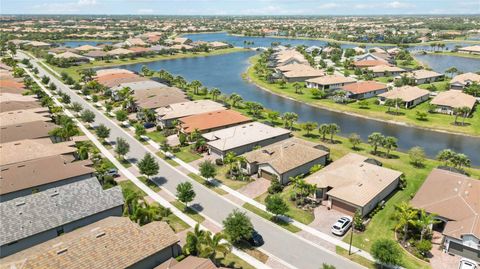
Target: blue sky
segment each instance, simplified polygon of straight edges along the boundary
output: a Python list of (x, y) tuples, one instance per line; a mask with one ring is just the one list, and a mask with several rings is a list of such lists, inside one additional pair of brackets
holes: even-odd
[(172, 15), (350, 15), (405, 14), (480, 14), (480, 0), (366, 0), (189, 0), (91, 0), (0, 0), (0, 14), (149, 14)]

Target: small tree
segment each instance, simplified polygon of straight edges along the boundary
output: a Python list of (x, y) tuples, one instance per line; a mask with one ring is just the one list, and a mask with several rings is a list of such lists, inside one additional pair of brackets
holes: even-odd
[(216, 169), (215, 164), (210, 161), (211, 160), (207, 160), (203, 162), (199, 165), (199, 167), (200, 173), (202, 177), (207, 178), (207, 179), (215, 177), (217, 173)]
[(360, 212), (360, 210), (356, 210), (356, 211), (353, 218), (353, 225), (355, 230), (359, 231), (363, 231), (365, 229), (365, 225), (364, 225), (362, 216)]
[(334, 123), (332, 123), (328, 125), (328, 131), (330, 135), (330, 139), (331, 143), (334, 143), (333, 136), (334, 138), (334, 135), (340, 132), (340, 126)]
[(82, 111), (83, 109), (82, 105), (81, 104), (77, 102), (73, 102), (71, 105), (71, 109), (75, 112), (78, 113)]
[(140, 137), (146, 134), (146, 132), (145, 127), (141, 124), (137, 123), (137, 125), (136, 123), (134, 127), (135, 129), (135, 135), (138, 137)]
[(348, 139), (351, 144), (352, 144), (352, 148), (355, 150), (357, 150), (357, 146), (361, 143), (361, 139), (359, 135), (355, 133), (352, 133), (349, 137)]
[(378, 152), (377, 151), (378, 147), (382, 145), (385, 138), (382, 134), (378, 132), (375, 132), (368, 136), (368, 142), (373, 148), (373, 153), (375, 156)]
[(185, 134), (183, 133), (179, 133), (179, 135), (178, 136), (180, 145), (182, 145), (182, 146), (186, 144), (187, 140), (187, 138)]
[(130, 148), (128, 143), (124, 138), (118, 137), (116, 140), (116, 144), (115, 151), (122, 160), (124, 159), (124, 156), (128, 153)]
[(124, 110), (119, 110), (115, 112), (115, 114), (116, 120), (122, 122), (126, 120), (128, 116), (128, 113)]
[(394, 150), (398, 147), (397, 143), (397, 139), (395, 137), (389, 136), (385, 138), (382, 144), (382, 145), (387, 151), (387, 159), (390, 155), (390, 151), (392, 150)]
[(138, 167), (140, 171), (141, 174), (145, 175), (148, 179), (152, 176), (158, 173), (159, 169), (159, 166), (157, 162), (154, 158), (150, 153), (146, 153), (143, 159), (138, 163)]
[(379, 262), (382, 269), (384, 265), (394, 265), (392, 266), (400, 265), (402, 257), (402, 251), (396, 242), (390, 239), (379, 239), (373, 243), (371, 249), (371, 253), (374, 258)]
[(192, 201), (195, 197), (196, 195), (193, 189), (193, 187), (191, 183), (189, 182), (184, 182), (177, 185), (176, 190), (177, 191), (176, 195), (179, 201), (180, 201), (186, 205), (185, 210), (188, 206), (188, 203)]
[(413, 165), (417, 167), (421, 167), (423, 166), (426, 159), (426, 155), (424, 149), (418, 146), (415, 147), (412, 147), (408, 152), (410, 160)]
[(319, 125), (315, 122), (309, 121), (302, 124), (302, 129), (306, 131), (308, 133), (305, 135), (309, 136), (311, 131), (315, 130), (318, 126)]
[(80, 116), (82, 120), (88, 123), (93, 123), (95, 119), (95, 113), (90, 110), (84, 110), (81, 115), (82, 116)]
[(249, 217), (247, 216), (245, 212), (242, 212), (236, 209), (231, 213), (227, 217), (223, 222), (224, 232), (229, 238), (232, 243), (235, 243), (243, 239), (251, 239), (252, 235), (254, 229)]
[(274, 214), (274, 221), (278, 220), (278, 215), (284, 215), (289, 210), (288, 206), (282, 198), (277, 194), (273, 195), (268, 195), (265, 200), (266, 204), (266, 210), (271, 213)]
[(95, 131), (97, 135), (102, 141), (104, 140), (110, 136), (110, 129), (103, 124), (100, 124), (96, 129)]

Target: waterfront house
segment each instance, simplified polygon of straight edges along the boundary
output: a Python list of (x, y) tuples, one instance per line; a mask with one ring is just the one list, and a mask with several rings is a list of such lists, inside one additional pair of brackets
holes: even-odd
[(475, 73), (470, 72), (468, 73), (460, 74), (452, 78), (450, 82), (450, 88), (456, 90), (462, 90), (470, 85), (475, 82), (480, 84), (480, 75)]
[(73, 48), (77, 51), (82, 53), (94, 50), (102, 50), (102, 48), (86, 44), (87, 45), (83, 45), (75, 48)]
[(282, 70), (286, 70), (281, 74), (286, 81), (289, 82), (303, 82), (308, 79), (324, 76), (325, 74), (322, 70), (316, 69), (310, 66), (311, 65), (299, 64), (291, 64), (287, 66), (289, 66), (289, 70), (284, 69), (280, 68), (284, 66), (282, 66), (277, 69)]
[(347, 93), (347, 97), (353, 99), (365, 99), (373, 97), (385, 92), (389, 89), (386, 84), (381, 83), (374, 81), (360, 81), (343, 86), (341, 89)]
[(251, 119), (234, 110), (220, 110), (216, 111), (198, 114), (180, 118), (179, 120), (180, 124), (180, 131), (186, 134), (189, 134), (195, 131), (202, 133), (210, 132), (225, 128), (231, 127), (237, 125), (246, 123), (251, 121)]
[(199, 100), (195, 101), (190, 101), (179, 103), (172, 104), (159, 108), (155, 110), (158, 116), (158, 123), (162, 128), (171, 126), (172, 121), (177, 120), (184, 117), (205, 113), (211, 112), (215, 111), (226, 110), (226, 107), (221, 104), (211, 100)]
[(320, 200), (325, 201), (327, 207), (337, 210), (352, 216), (358, 210), (362, 216), (366, 216), (370, 212), (379, 204), (387, 198), (397, 187), (402, 173), (397, 171), (379, 166), (376, 161), (362, 155), (351, 153), (348, 154), (330, 164), (324, 168), (305, 178), (305, 181), (310, 184), (316, 185), (315, 197)]
[(273, 127), (268, 125), (257, 122), (253, 122), (245, 124), (239, 125), (211, 132), (201, 135), (206, 139), (209, 153), (222, 159), (227, 153), (231, 151), (238, 155), (239, 155), (252, 150), (258, 146), (263, 147), (288, 138), (290, 137), (290, 131), (282, 128)]
[(307, 174), (312, 166), (317, 165), (325, 165), (329, 155), (329, 152), (325, 150), (318, 144), (294, 137), (282, 141), (248, 152), (242, 155), (245, 159), (246, 163), (243, 169), (250, 175), (256, 174), (260, 177), (270, 180), (277, 180), (282, 184), (286, 184), (290, 181), (290, 177), (294, 177), (303, 174)]
[(68, 61), (71, 63), (76, 64), (80, 64), (85, 63), (90, 61), (91, 60), (87, 57), (71, 52), (67, 51), (68, 52), (61, 53), (54, 56), (54, 58), (59, 59), (63, 59)]
[(384, 104), (388, 99), (394, 100), (395, 99), (401, 99), (404, 104), (404, 108), (410, 108), (415, 106), (429, 99), (430, 91), (422, 89), (415, 86), (402, 86), (404, 87), (399, 87), (392, 90), (378, 95), (380, 104)]
[(421, 70), (417, 70), (407, 73), (406, 72), (406, 77), (410, 78), (414, 80), (415, 84), (421, 84), (430, 83), (442, 80), (444, 79), (444, 74), (438, 73), (434, 71), (422, 69)]
[(351, 84), (356, 82), (356, 79), (339, 75), (328, 75), (320, 77), (319, 77), (306, 80), (307, 89), (308, 88), (315, 88), (325, 90), (332, 90), (339, 89), (346, 85)]
[(83, 54), (83, 56), (97, 60), (101, 60), (105, 59), (108, 55), (107, 52), (106, 52), (102, 50), (91, 50), (93, 51), (88, 51), (88, 52)]
[(224, 49), (230, 47), (230, 45), (226, 43), (215, 41), (213, 42), (208, 43), (208, 46), (212, 48), (213, 49)]
[(480, 45), (472, 45), (474, 46), (470, 46), (459, 48), (458, 51), (459, 53), (463, 53), (470, 54), (480, 55)]
[(441, 92), (436, 96), (432, 99), (430, 103), (436, 106), (435, 112), (448, 114), (452, 115), (455, 108), (468, 107), (472, 112), (476, 102), (476, 98), (472, 96), (456, 90), (448, 90), (450, 91)]
[(125, 42), (126, 45), (129, 46), (147, 46), (147, 43), (140, 38), (128, 38)]
[(354, 62), (353, 65), (358, 68), (365, 68), (377, 66), (382, 66), (388, 64), (384, 61), (382, 60), (360, 60)]
[(107, 52), (107, 55), (117, 57), (129, 55), (131, 55), (133, 52), (127, 49), (121, 48), (118, 48), (111, 50)]
[(459, 173), (448, 171), (441, 169), (433, 169), (424, 182), (411, 201), (412, 206), (419, 209), (423, 209), (428, 213), (437, 214), (436, 218), (441, 222), (434, 225), (433, 229), (442, 233), (444, 237), (443, 244), (445, 251), (480, 262), (480, 181)]
[(407, 71), (403, 69), (395, 66), (387, 65), (375, 65), (377, 66), (367, 67), (367, 70), (371, 71), (374, 77), (379, 77), (394, 76), (398, 76)]

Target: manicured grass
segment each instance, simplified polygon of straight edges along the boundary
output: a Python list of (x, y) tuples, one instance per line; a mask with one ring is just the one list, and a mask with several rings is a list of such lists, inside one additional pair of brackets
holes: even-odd
[(203, 185), (214, 191), (218, 194), (221, 195), (226, 195), (227, 193), (227, 192), (220, 188), (212, 185), (199, 175), (193, 173), (189, 173), (188, 176)]
[(221, 265), (230, 268), (236, 268), (249, 269), (253, 269), (255, 268), (237, 256), (231, 253), (229, 253), (223, 257), (222, 257), (220, 253), (219, 256), (217, 256)]
[(162, 220), (166, 221), (174, 231), (176, 233), (178, 233), (187, 229), (191, 227), (177, 216), (173, 214), (171, 214), (168, 216), (163, 218)]
[(293, 233), (296, 233), (301, 231), (301, 229), (289, 223), (280, 220), (274, 222), (272, 219), (273, 215), (258, 208), (248, 203), (246, 203), (242, 206), (246, 209), (269, 221), (273, 222), (283, 228)]
[(157, 55), (142, 57), (137, 57), (133, 59), (129, 58), (110, 60), (109, 62), (105, 61), (93, 61), (89, 63), (77, 66), (73, 66), (66, 68), (61, 68), (56, 66), (50, 65), (50, 67), (59, 73), (65, 72), (71, 76), (74, 80), (79, 80), (80, 76), (79, 77), (78, 71), (82, 69), (97, 68), (131, 64), (146, 63), (155, 61), (176, 59), (185, 58), (202, 57), (218, 55), (232, 53), (247, 50), (240, 48), (228, 48), (226, 49), (213, 50), (209, 52), (193, 52), (179, 53), (172, 55)]
[(134, 183), (129, 180), (125, 180), (125, 181), (118, 182), (118, 183), (121, 187), (124, 194), (127, 189), (135, 193), (140, 197), (144, 197), (148, 195), (144, 192), (144, 191), (137, 187)]
[[(289, 211), (285, 214), (295, 220), (307, 225), (311, 223), (314, 219), (314, 217), (313, 212), (309, 212), (304, 210), (297, 207), (294, 202), (290, 200), (291, 195), (294, 193), (293, 189), (293, 185), (289, 185), (284, 188), (284, 189), (280, 194), (280, 195), (287, 204), (289, 208)], [(265, 204), (265, 199), (268, 195), (268, 193), (265, 193), (255, 198), (255, 200), (263, 204)]]
[(451, 56), (462, 57), (467, 58), (480, 59), (480, 55), (472, 54), (463, 53), (457, 52), (433, 52), (435, 53), (430, 53), (428, 54), (435, 55), (444, 55)]
[[(411, 109), (401, 109), (402, 115), (395, 115), (386, 113), (388, 107), (381, 105), (374, 105), (375, 98), (368, 99), (369, 107), (365, 109), (360, 108), (357, 103), (343, 104), (339, 104), (329, 99), (315, 99), (311, 93), (311, 89), (303, 88), (301, 94), (296, 93), (292, 83), (287, 83), (283, 89), (278, 83), (271, 84), (265, 81), (256, 75), (253, 66), (258, 60), (259, 56), (255, 56), (250, 59), (252, 64), (246, 73), (246, 78), (263, 88), (268, 90), (276, 94), (284, 96), (315, 106), (325, 109), (356, 114), (380, 120), (391, 121), (402, 123), (406, 123), (410, 125), (431, 129), (443, 130), (456, 133), (460, 133), (479, 136), (480, 134), (480, 113), (478, 110), (474, 112), (472, 117), (466, 119), (465, 122), (469, 124), (468, 126), (460, 126), (452, 124), (454, 121), (454, 116), (437, 113), (428, 113), (428, 105), (428, 101), (421, 104)], [(417, 116), (417, 111), (422, 112), (427, 112), (427, 120), (419, 120)], [(437, 82), (438, 87), (443, 89), (445, 82)]]
[(165, 156), (162, 152), (159, 151), (155, 154), (158, 156), (163, 159), (168, 163), (173, 166), (179, 166), (179, 164), (170, 158)]
[(180, 150), (179, 151), (174, 153), (174, 155), (183, 161), (187, 163), (189, 163), (199, 159), (203, 157), (200, 154), (196, 153), (191, 150), (190, 146), (179, 147)]
[(161, 189), (158, 185), (153, 182), (145, 177), (146, 176), (141, 176), (137, 178), (155, 192), (159, 192)]
[(159, 144), (163, 143), (166, 139), (166, 137), (159, 131), (155, 131), (153, 132), (149, 132), (145, 135), (154, 141), (155, 142)]
[(428, 88), (432, 85), (434, 85), (438, 91), (445, 91), (449, 89), (449, 81), (450, 81), (449, 79), (444, 81), (439, 81), (431, 83), (424, 84), (418, 85), (419, 88), (426, 89), (430, 89)]
[(268, 261), (269, 257), (269, 256), (256, 248), (251, 246), (247, 241), (243, 240), (238, 243), (235, 243), (235, 247), (236, 247), (245, 252), (251, 256), (255, 258), (263, 263), (265, 263)]
[(205, 218), (199, 214), (200, 213), (196, 211), (189, 207), (186, 207), (182, 202), (178, 201), (175, 201), (170, 203), (187, 215), (199, 223), (201, 223), (206, 220), (205, 219)]
[(122, 158), (116, 157), (116, 158), (124, 167), (128, 168), (132, 166), (132, 164), (128, 161), (127, 160)]
[(378, 77), (374, 78), (374, 80), (382, 83), (386, 83), (385, 84), (393, 81), (393, 77)]
[(222, 166), (217, 166), (217, 174), (216, 179), (220, 181), (225, 185), (235, 190), (237, 190), (249, 184), (252, 181), (245, 181), (235, 180), (228, 178), (227, 177), (227, 172), (229, 168), (227, 164)]
[(346, 250), (338, 246), (336, 246), (336, 253), (348, 259), (365, 267), (371, 269), (377, 269), (377, 267), (375, 263), (361, 256), (353, 254), (351, 255), (348, 254), (348, 250)]

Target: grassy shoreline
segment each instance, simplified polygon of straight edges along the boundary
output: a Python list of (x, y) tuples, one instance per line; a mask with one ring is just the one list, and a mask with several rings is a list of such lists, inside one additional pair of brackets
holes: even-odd
[(313, 106), (337, 112), (365, 118), (380, 121), (429, 130), (476, 137), (480, 136), (480, 113), (474, 113), (473, 118), (468, 118), (465, 122), (471, 125), (464, 127), (460, 127), (452, 124), (454, 117), (449, 115), (439, 114), (429, 114), (426, 121), (417, 120), (416, 111), (428, 112), (428, 105), (426, 102), (412, 109), (402, 109), (403, 115), (394, 115), (386, 113), (387, 107), (377, 105), (373, 104), (374, 99), (368, 99), (369, 105), (369, 109), (360, 109), (357, 104), (339, 104), (327, 99), (314, 99), (308, 91), (308, 89), (304, 89), (304, 94), (297, 94), (294, 89), (291, 83), (287, 83), (286, 87), (282, 89), (278, 84), (271, 84), (264, 81), (256, 75), (253, 66), (258, 60), (260, 56), (254, 56), (250, 58), (250, 66), (245, 73), (245, 77), (252, 83), (258, 86), (264, 90), (269, 91), (275, 94)]
[(436, 55), (453, 56), (467, 58), (472, 59), (476, 59), (480, 60), (480, 55), (471, 54), (456, 52), (429, 52), (428, 55)]

